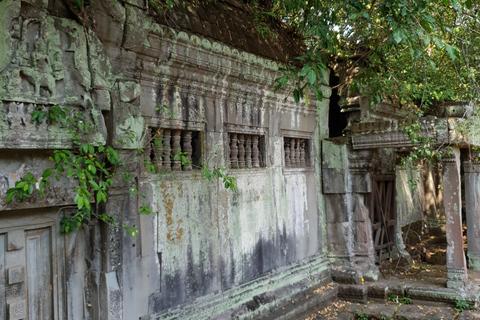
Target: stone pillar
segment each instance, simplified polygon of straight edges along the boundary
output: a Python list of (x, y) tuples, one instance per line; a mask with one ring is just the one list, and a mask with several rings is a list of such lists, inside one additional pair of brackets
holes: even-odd
[(480, 161), (469, 161), (464, 163), (464, 174), (466, 210), (467, 237), (468, 245), (468, 252), (469, 268), (475, 270), (480, 270)]
[(442, 173), (443, 179), (444, 201), (446, 220), (447, 256), (447, 288), (463, 288), (467, 279), (467, 274), (466, 261), (463, 248), (462, 219), (461, 214), (462, 205), (461, 198), (460, 156), (460, 152), (459, 148), (455, 147), (450, 151), (446, 151), (442, 159), (443, 168)]

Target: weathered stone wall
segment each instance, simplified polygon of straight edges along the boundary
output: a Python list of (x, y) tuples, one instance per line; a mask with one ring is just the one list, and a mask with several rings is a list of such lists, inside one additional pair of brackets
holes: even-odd
[[(31, 239), (33, 230), (45, 230), (43, 243), (37, 254), (47, 257), (42, 270), (52, 270), (53, 279), (41, 277), (53, 288), (45, 299), (53, 315), (42, 315), (46, 319), (147, 319), (155, 317), (166, 319), (201, 319), (217, 315), (220, 320), (247, 314), (262, 304), (274, 305), (301, 291), (329, 280), (329, 268), (323, 254), (325, 241), (323, 196), (321, 191), (320, 140), (328, 136), (328, 106), (329, 88), (324, 87), (324, 101), (297, 105), (290, 99), (284, 100), (286, 91), (273, 93), (273, 81), (279, 75), (277, 63), (199, 35), (194, 35), (158, 24), (147, 13), (145, 3), (96, 0), (80, 11), (74, 1), (5, 1), (0, 2), (1, 32), (6, 41), (0, 45), (0, 149), (0, 272), (22, 265), (27, 275), (35, 269), (31, 263), (16, 260), (14, 253), (23, 254), (23, 247), (12, 246), (11, 227), (20, 230), (22, 239)], [(227, 191), (220, 181), (209, 181), (197, 170), (168, 172), (160, 176), (146, 172), (142, 161), (135, 160), (128, 164), (133, 184), (118, 181), (110, 191), (108, 204), (97, 208), (130, 225), (138, 225), (140, 233), (134, 240), (125, 231), (93, 222), (71, 235), (61, 235), (58, 223), (62, 216), (70, 212), (74, 194), (66, 177), (48, 189), (45, 198), (34, 196), (22, 202), (5, 203), (5, 191), (28, 172), (38, 176), (48, 166), (51, 149), (72, 149), (72, 142), (66, 126), (48, 119), (40, 124), (30, 121), (34, 110), (50, 111), (55, 105), (79, 112), (93, 129), (89, 140), (102, 144), (123, 140), (126, 132), (134, 133), (134, 139), (126, 144), (122, 157), (128, 160), (158, 130), (187, 130), (198, 132), (198, 165), (230, 167), (230, 134), (260, 135), (261, 168), (227, 169), (228, 174), (237, 179), (238, 191)], [(19, 279), (19, 288), (14, 294), (9, 283), (0, 282), (0, 298), (6, 301), (4, 312), (35, 312), (26, 308), (30, 282)], [(305, 142), (308, 161), (301, 167), (285, 166), (285, 139)], [(139, 216), (137, 212), (142, 202), (150, 203), (155, 216)], [(132, 185), (147, 195), (146, 199), (130, 194)]]
[(340, 138), (335, 138), (322, 141), (322, 157), (323, 189), (325, 200), (325, 205), (328, 251), (328, 255), (332, 263), (332, 275), (338, 282), (361, 283), (362, 278), (369, 280), (377, 280), (379, 273), (375, 263), (372, 234), (372, 224), (369, 210), (367, 206), (368, 196), (372, 191), (371, 172), (372, 174), (373, 153), (370, 149), (354, 152), (346, 139)]

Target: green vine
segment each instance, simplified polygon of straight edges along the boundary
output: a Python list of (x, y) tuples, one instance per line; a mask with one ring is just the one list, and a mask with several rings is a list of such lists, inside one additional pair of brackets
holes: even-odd
[[(20, 202), (37, 190), (43, 196), (45, 196), (44, 190), (49, 184), (52, 175), (58, 183), (63, 176), (76, 181), (74, 188), (76, 193), (74, 199), (76, 206), (76, 213), (62, 218), (61, 223), (61, 231), (66, 233), (75, 232), (84, 223), (88, 223), (94, 217), (106, 223), (114, 225), (116, 221), (114, 217), (104, 213), (97, 213), (92, 203), (108, 203), (108, 190), (114, 185), (114, 181), (121, 176), (127, 182), (131, 182), (130, 173), (126, 171), (126, 164), (120, 157), (118, 150), (113, 147), (87, 141), (91, 130), (90, 126), (80, 113), (71, 112), (65, 108), (54, 106), (47, 111), (42, 108), (38, 108), (32, 112), (31, 122), (42, 123), (48, 117), (49, 121), (57, 122), (67, 126), (73, 141), (74, 146), (73, 150), (54, 150), (49, 159), (53, 164), (53, 168), (44, 170), (39, 182), (29, 171), (21, 180), (16, 182), (14, 187), (7, 190), (6, 202), (11, 202), (16, 196)], [(211, 170), (204, 164), (203, 168), (199, 168), (204, 176), (209, 180), (213, 178), (222, 179), (225, 188), (233, 190), (237, 188), (235, 179), (224, 174), (224, 168), (215, 168)], [(186, 153), (179, 149), (174, 159), (179, 159), (183, 165), (191, 165)], [(144, 201), (139, 208), (139, 213), (143, 215), (155, 214)], [(147, 158), (145, 168), (152, 173), (160, 173), (157, 166)], [(134, 237), (138, 234), (137, 227), (123, 223), (122, 227)], [(127, 131), (123, 137), (131, 142), (135, 141), (135, 135), (133, 131)], [(153, 136), (146, 144), (154, 142), (158, 147), (162, 147), (162, 139)], [(118, 141), (114, 143), (120, 151), (126, 141)], [(130, 195), (139, 194), (137, 188), (130, 188)], [(144, 151), (142, 147), (137, 150), (139, 154), (138, 159), (142, 160), (141, 155)], [(140, 194), (141, 198), (146, 198), (145, 194)]]

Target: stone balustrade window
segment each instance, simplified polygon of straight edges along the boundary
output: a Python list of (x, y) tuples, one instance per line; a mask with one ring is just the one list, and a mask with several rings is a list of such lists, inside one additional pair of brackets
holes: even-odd
[(265, 136), (254, 134), (232, 133), (228, 133), (228, 159), (229, 167), (233, 169), (245, 169), (266, 167), (266, 162), (264, 158), (265, 152)]
[[(200, 132), (191, 130), (170, 129), (164, 128), (152, 128), (151, 151), (151, 161), (156, 164), (159, 170), (168, 171), (187, 171), (200, 168), (201, 163), (201, 145)], [(189, 163), (182, 164), (181, 156), (176, 157), (174, 156), (182, 154), (188, 161)]]
[(310, 159), (310, 139), (284, 137), (284, 146), (285, 168), (305, 168), (311, 166)]

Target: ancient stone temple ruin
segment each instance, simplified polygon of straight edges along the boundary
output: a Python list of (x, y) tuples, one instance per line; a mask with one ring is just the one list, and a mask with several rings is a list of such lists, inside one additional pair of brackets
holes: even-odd
[[(433, 179), (397, 162), (398, 156), (413, 146), (402, 130), (405, 120), (388, 104), (369, 109), (361, 98), (349, 99), (339, 119), (331, 118), (340, 96), (324, 85), (322, 102), (312, 95), (307, 103), (296, 104), (289, 95), (290, 87), (274, 92), (274, 81), (280, 74), (279, 67), (301, 53), (295, 39), (287, 33), (277, 39), (264, 39), (255, 32), (253, 20), (242, 4), (232, 0), (207, 3), (206, 7), (189, 5), (164, 15), (152, 13), (146, 0), (85, 1), (82, 8), (73, 0), (0, 0), (1, 27), (0, 80), (0, 319), (254, 319), (280, 311), (299, 297), (312, 296), (300, 307), (281, 312), (284, 319), (293, 319), (317, 304), (337, 298), (338, 289), (318, 293), (318, 289), (333, 280), (348, 284), (379, 279), (378, 263), (388, 258), (409, 257), (403, 245), (402, 228), (416, 221), (435, 221), (446, 226), (448, 288), (462, 288), (468, 279), (462, 241), (462, 177), (463, 173), (467, 221), (469, 267), (480, 269), (480, 237), (478, 230), (480, 164), (459, 149), (467, 144), (464, 137), (455, 133), (455, 118), (420, 118), (422, 130), (436, 139), (436, 143), (459, 143), (443, 158), (443, 203), (439, 202)], [(88, 129), (84, 135), (98, 146), (117, 146), (129, 179), (116, 179), (108, 190), (108, 203), (103, 203), (93, 196), (87, 201), (99, 214), (105, 213), (116, 218), (113, 226), (94, 218), (72, 233), (62, 233), (60, 221), (78, 211), (71, 174), (65, 174), (46, 187), (44, 197), (37, 193), (7, 202), (7, 191), (28, 176), (39, 178), (53, 164), (49, 159), (56, 151), (76, 149), (69, 126), (59, 119), (66, 112), (74, 116), (74, 124)], [(226, 189), (222, 180), (208, 179), (199, 170), (221, 168), (237, 182), (238, 190)], [(330, 133), (345, 120), (352, 137), (336, 137)], [(147, 202), (154, 214), (140, 216), (138, 212)], [(138, 233), (134, 238), (121, 225), (136, 226)], [(162, 144), (148, 143), (156, 136), (162, 136)], [(162, 170), (153, 173), (145, 169), (152, 164)], [(408, 182), (413, 179), (420, 188), (413, 190)], [(428, 196), (435, 198), (428, 208)]]

